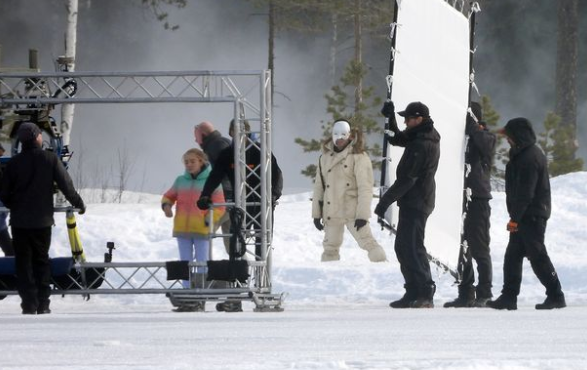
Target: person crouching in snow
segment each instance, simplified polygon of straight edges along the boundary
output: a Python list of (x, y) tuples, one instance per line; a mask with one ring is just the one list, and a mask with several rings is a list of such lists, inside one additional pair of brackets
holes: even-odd
[[(209, 227), (207, 223), (207, 211), (200, 210), (196, 205), (206, 181), (211, 171), (211, 167), (204, 152), (193, 147), (184, 153), (183, 160), (185, 167), (185, 173), (177, 177), (173, 185), (162, 197), (162, 209), (168, 218), (174, 217), (172, 207), (175, 203), (176, 208), (173, 231), (173, 237), (177, 238), (180, 260), (204, 262), (209, 260)], [(218, 186), (214, 191), (211, 198), (212, 203), (225, 203), (222, 187)], [(226, 211), (224, 207), (214, 208), (213, 219), (215, 225)], [(196, 273), (205, 273), (206, 269), (198, 266)], [(184, 288), (190, 288), (190, 281), (183, 281)], [(191, 310), (203, 310), (203, 307), (197, 307)], [(185, 310), (179, 306), (178, 310)]]
[(350, 124), (344, 120), (339, 120), (334, 123), (332, 130), (332, 139), (324, 142), (322, 148), (322, 154), (319, 158), (313, 193), (312, 215), (315, 227), (320, 231), (324, 230), (325, 234), (323, 242), (324, 251), (321, 258), (323, 262), (340, 260), (339, 250), (342, 244), (345, 225), (362, 249), (367, 250), (370, 261), (375, 262), (386, 261), (386, 253), (373, 237), (368, 221), (371, 215), (371, 205), (373, 194), (373, 176), (371, 160), (363, 149), (361, 132), (355, 129), (351, 135)]

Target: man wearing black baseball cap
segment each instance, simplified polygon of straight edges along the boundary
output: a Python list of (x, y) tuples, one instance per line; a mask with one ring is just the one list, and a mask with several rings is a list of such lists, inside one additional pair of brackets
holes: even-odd
[(0, 199), (10, 211), (10, 220), (15, 257), (18, 291), (22, 301), (21, 306), (23, 314), (50, 314), (51, 275), (49, 257), (54, 208), (53, 201), (55, 183), (66, 199), (83, 214), (85, 210), (84, 202), (75, 190), (71, 179), (57, 155), (53, 152), (42, 150), (43, 137), (40, 129), (35, 123), (25, 122), (18, 127), (17, 135), (23, 150), (9, 160), (0, 185)]
[(376, 214), (382, 219), (391, 204), (397, 201), (399, 209), (399, 217), (394, 247), (405, 282), (405, 295), (400, 299), (389, 304), (393, 308), (432, 308), (436, 286), (432, 278), (424, 241), (426, 222), (435, 205), (435, 182), (434, 177), (438, 166), (440, 154), (440, 135), (435, 129), (427, 106), (420, 102), (412, 102), (398, 114), (403, 117), (406, 128), (403, 132), (399, 130), (395, 117), (393, 101), (384, 103), (382, 114), (389, 118), (390, 128), (394, 135), (386, 135), (387, 141), (392, 145), (406, 147), (396, 169), (396, 180), (382, 196), (375, 210)]

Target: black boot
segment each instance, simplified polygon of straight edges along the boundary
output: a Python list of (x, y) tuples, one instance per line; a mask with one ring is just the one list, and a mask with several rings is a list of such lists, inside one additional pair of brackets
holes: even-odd
[(50, 306), (50, 300), (48, 299), (46, 300), (40, 301), (40, 302), (37, 308), (37, 314), (49, 314), (51, 313)]
[(243, 311), (242, 306), (242, 302), (240, 301), (224, 301), (226, 302), (218, 303), (216, 306), (216, 310), (220, 312), (241, 312)]
[(392, 302), (388, 305), (392, 308), (409, 308), (412, 306), (412, 302), (416, 300), (417, 298), (417, 292), (415, 288), (406, 284), (404, 287), (406, 291), (403, 297), (398, 300)]
[(493, 300), (487, 301), (486, 305), (491, 308), (501, 310), (505, 309), (508, 310), (517, 310), (517, 299), (518, 298), (509, 296), (502, 294), (495, 300)]
[(538, 310), (544, 310), (557, 309), (566, 307), (566, 303), (564, 295), (559, 295), (561, 296), (552, 297), (548, 296), (543, 303), (538, 304), (534, 307)]
[(475, 290), (471, 287), (467, 289), (463, 289), (459, 288), (459, 295), (455, 300), (447, 302), (442, 306), (445, 308), (458, 308), (473, 307), (475, 303)]
[(430, 285), (425, 285), (419, 289), (419, 297), (412, 303), (411, 308), (434, 308), (433, 298), (436, 288), (435, 283)]

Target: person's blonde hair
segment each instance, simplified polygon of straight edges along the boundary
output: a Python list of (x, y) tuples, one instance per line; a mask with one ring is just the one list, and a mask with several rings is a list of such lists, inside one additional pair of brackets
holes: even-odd
[(201, 150), (196, 148), (191, 148), (184, 153), (182, 157), (182, 161), (184, 161), (188, 156), (193, 155), (200, 159), (203, 163), (207, 163), (208, 162), (208, 158), (206, 154)]

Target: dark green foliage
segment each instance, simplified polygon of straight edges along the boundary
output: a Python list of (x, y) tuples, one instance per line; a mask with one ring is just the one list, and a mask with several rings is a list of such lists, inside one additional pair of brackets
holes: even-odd
[(577, 147), (574, 127), (562, 124), (561, 118), (552, 112), (548, 112), (547, 116), (544, 123), (544, 131), (537, 136), (539, 136), (538, 143), (546, 154), (549, 164), (549, 175), (553, 177), (564, 174), (580, 171), (583, 169), (583, 160), (580, 158), (575, 158)]
[[(364, 65), (351, 61), (340, 80), (340, 84), (332, 87), (330, 93), (325, 95), (327, 102), (327, 112), (333, 118), (321, 126), (323, 131), (322, 140), (306, 140), (296, 137), (295, 142), (301, 146), (304, 152), (311, 152), (320, 151), (322, 142), (329, 139), (332, 123), (340, 119), (345, 119), (355, 128), (361, 131), (365, 135), (364, 150), (373, 158), (381, 155), (382, 149), (379, 143), (383, 130), (381, 123), (383, 119), (379, 112), (383, 100), (374, 94), (374, 87), (363, 88), (362, 101), (356, 106), (354, 91), (357, 81), (367, 73)], [(307, 177), (314, 178), (316, 174), (316, 165), (312, 164), (300, 172)], [(380, 164), (379, 159), (372, 162), (375, 168), (379, 168)]]
[(179, 29), (179, 25), (171, 25), (168, 21), (168, 12), (162, 9), (165, 6), (174, 6), (178, 8), (184, 8), (187, 4), (187, 0), (141, 0), (142, 5), (150, 8), (153, 13), (158, 21), (162, 22), (165, 29), (174, 31)]
[[(503, 135), (497, 134), (497, 138), (495, 156), (492, 167), (492, 176), (501, 179), (505, 178), (505, 165), (508, 161), (509, 145)], [(487, 96), (482, 96), (480, 101), (483, 111), (483, 118), (486, 123), (489, 130), (495, 132), (506, 124), (499, 125), (500, 116), (493, 107), (490, 98)]]

